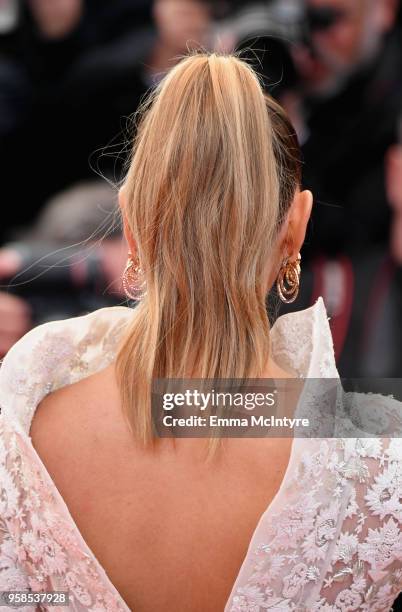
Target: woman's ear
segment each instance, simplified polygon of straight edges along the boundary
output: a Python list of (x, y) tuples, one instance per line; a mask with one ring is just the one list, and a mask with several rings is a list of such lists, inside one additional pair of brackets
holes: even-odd
[(121, 212), (123, 224), (123, 230), (124, 236), (128, 245), (129, 251), (134, 256), (137, 250), (135, 242), (127, 220), (126, 209), (127, 211), (127, 199), (126, 192), (124, 186), (119, 190), (118, 199), (119, 205)]
[(307, 190), (302, 191), (297, 191), (294, 197), (289, 213), (287, 227), (287, 235), (285, 240), (291, 251), (287, 254), (292, 260), (296, 258), (301, 249), (305, 239), (307, 229), (307, 225), (311, 215), (313, 200), (313, 196), (311, 192)]

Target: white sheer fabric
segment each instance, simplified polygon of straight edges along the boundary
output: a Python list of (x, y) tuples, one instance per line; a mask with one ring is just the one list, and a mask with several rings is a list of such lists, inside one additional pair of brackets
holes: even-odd
[[(402, 587), (402, 444), (400, 438), (342, 438), (338, 439), (295, 439), (288, 468), (279, 491), (257, 525), (246, 556), (225, 608), (225, 612), (300, 611), (347, 612), (361, 610), (377, 612), (389, 610)], [(114, 360), (118, 342), (133, 312), (124, 306), (102, 309), (83, 317), (48, 323), (32, 330), (9, 351), (0, 370), (0, 590), (70, 591), (70, 611), (129, 611), (128, 607), (83, 539), (65, 503), (32, 445), (29, 432), (36, 406), (47, 393), (101, 370)], [(312, 308), (278, 318), (271, 332), (273, 353), (279, 364), (306, 378), (338, 378), (329, 326), (323, 302), (320, 298)], [(370, 401), (392, 420), (395, 416), (395, 402), (383, 396), (371, 396)], [(26, 607), (21, 610), (66, 610), (62, 607)]]

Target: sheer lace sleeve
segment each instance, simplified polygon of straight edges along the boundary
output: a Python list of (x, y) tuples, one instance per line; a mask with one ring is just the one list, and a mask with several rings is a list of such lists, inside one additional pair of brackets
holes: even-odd
[[(43, 592), (61, 591), (69, 593), (69, 610), (76, 612), (127, 612), (128, 608), (115, 589), (101, 566), (82, 538), (62, 499), (27, 438), (16, 423), (0, 414), (0, 590), (17, 590)], [(60, 611), (67, 609), (41, 603), (36, 609), (27, 607), (27, 611), (39, 610)]]
[[(61, 591), (69, 593), (69, 610), (76, 612), (128, 612), (128, 607), (83, 539), (66, 505), (34, 448), (29, 434), (32, 418), (38, 403), (47, 393), (98, 371), (110, 364), (130, 315), (130, 309), (117, 307), (97, 311), (85, 316), (63, 321), (54, 321), (35, 328), (14, 345), (5, 358), (0, 370), (0, 589), (44, 592)], [(63, 610), (67, 609), (42, 603), (37, 607), (28, 607), (23, 610)]]
[[(14, 463), (12, 449), (12, 438), (4, 426), (3, 418), (0, 413), (0, 592), (7, 591), (27, 591), (30, 587), (29, 580), (22, 563), (21, 552), (18, 548), (14, 535), (10, 526), (10, 519), (17, 513), (22, 519), (23, 513), (23, 508), (17, 509), (20, 493), (13, 479), (13, 475), (19, 466)], [(17, 608), (23, 612), (36, 612), (40, 608), (33, 606), (26, 606)], [(5, 612), (11, 609), (3, 605), (0, 597), (0, 610)]]
[(339, 458), (333, 466), (341, 488), (344, 481), (352, 484), (347, 505), (326, 573), (318, 601), (315, 605), (314, 610), (347, 612), (357, 610), (389, 611), (402, 588), (402, 447), (400, 439), (350, 439), (339, 441)]
[(297, 450), (293, 458), (294, 473), (261, 520), (251, 543), (250, 548), (226, 608), (227, 612), (259, 612), (263, 610), (288, 611), (352, 612), (356, 610), (389, 611), (395, 598), (402, 589), (402, 447), (400, 439), (346, 438), (327, 440), (295, 440)]

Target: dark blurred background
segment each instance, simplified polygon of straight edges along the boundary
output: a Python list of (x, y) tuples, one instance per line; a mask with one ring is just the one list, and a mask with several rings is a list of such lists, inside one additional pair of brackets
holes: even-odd
[(134, 129), (133, 115), (144, 95), (186, 51), (201, 48), (223, 52), (240, 51), (260, 73), (266, 89), (288, 109), (303, 148), (304, 185), (315, 193), (315, 206), (302, 259), (301, 294), (292, 307), (281, 306), (277, 314), (310, 306), (320, 294), (324, 298), (330, 318), (339, 370), (342, 376), (400, 377), (402, 373), (402, 65), (401, 7), (398, 0), (275, 0), (260, 2), (185, 0), (0, 0), (0, 155), (2, 207), (0, 241), (0, 357), (29, 327), (47, 320), (77, 315), (102, 306), (125, 303), (120, 280), (127, 254), (116, 217), (116, 184), (122, 177)]

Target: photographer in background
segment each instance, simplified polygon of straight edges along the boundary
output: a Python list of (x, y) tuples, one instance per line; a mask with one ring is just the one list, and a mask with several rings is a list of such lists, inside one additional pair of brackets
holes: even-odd
[[(102, 0), (30, 0), (21, 13), (15, 31), (0, 39), (0, 46), (6, 59), (18, 64), (25, 74), (27, 90), (21, 93), (26, 114), (19, 113), (14, 122), (4, 121), (7, 132), (0, 135), (0, 164), (8, 180), (3, 188), (2, 198), (22, 205), (6, 207), (0, 234), (0, 240), (7, 241), (8, 249), (0, 252), (0, 356), (31, 326), (52, 319), (75, 315), (121, 301), (123, 296), (119, 281), (124, 263), (120, 247), (120, 232), (99, 244), (87, 239), (106, 224), (111, 213), (116, 192), (105, 184), (92, 190), (82, 182), (94, 177), (93, 165), (114, 182), (120, 177), (127, 151), (122, 151), (129, 131), (127, 118), (135, 112), (140, 99), (191, 46), (208, 46), (212, 15), (212, 3), (204, 0), (156, 0), (153, 5), (143, 0), (118, 0), (113, 3)], [(30, 161), (24, 167), (23, 181), (19, 177), (21, 165), (16, 161), (22, 156)], [(15, 97), (9, 96), (8, 107), (12, 111)]]
[(310, 9), (328, 11), (329, 20), (326, 27), (312, 31), (310, 46), (295, 45), (292, 54), (300, 80), (299, 118), (303, 128), (304, 184), (315, 192), (316, 198), (309, 235), (303, 254), (312, 264), (314, 283), (313, 295), (321, 289), (330, 305), (331, 323), (340, 371), (353, 376), (401, 376), (401, 294), (400, 273), (391, 240), (395, 225), (387, 191), (386, 161), (389, 147), (398, 141), (398, 120), (402, 106), (402, 57), (401, 34), (396, 23), (399, 3), (395, 0), (305, 0)]
[[(52, 253), (50, 245), (37, 242), (12, 244), (8, 247), (0, 250), (0, 360), (23, 334), (36, 325), (52, 320), (69, 317), (71, 313), (76, 316), (87, 313), (98, 308), (122, 304), (126, 300), (121, 281), (122, 272), (127, 258), (127, 253), (122, 238), (118, 235), (104, 240), (95, 242), (73, 249), (66, 249), (64, 256), (59, 250)], [(8, 292), (3, 290), (9, 286)]]
[(306, 0), (310, 8), (332, 11), (332, 20), (327, 27), (312, 32), (310, 46), (294, 46), (292, 54), (300, 80), (300, 113), (304, 131), (304, 184), (316, 193), (316, 204), (312, 220), (312, 227), (304, 254), (355, 254), (375, 248), (386, 249), (389, 242), (390, 212), (386, 193), (384, 161), (387, 150), (397, 139), (397, 124), (402, 102), (402, 57), (401, 34), (395, 26), (398, 6), (397, 0)]
[(145, 78), (149, 85), (159, 81), (167, 71), (176, 63), (179, 56), (185, 54), (189, 48), (196, 47), (210, 48), (210, 35), (213, 3), (205, 0), (153, 0), (153, 15), (158, 34), (155, 44), (148, 58)]
[(254, 63), (264, 78), (265, 86), (287, 109), (303, 145), (304, 171), (304, 185), (316, 194), (311, 226), (307, 241), (303, 249), (304, 259), (320, 254), (331, 256), (341, 253), (352, 254), (377, 247), (388, 248), (390, 216), (385, 187), (384, 160), (386, 152), (397, 139), (397, 121), (402, 103), (402, 36), (397, 21), (399, 0), (271, 0), (263, 2), (233, 2), (237, 10), (223, 22), (217, 33), (217, 45), (224, 51), (231, 51), (234, 46)]
[[(155, 36), (149, 4), (143, 0), (115, 0), (112, 4), (106, 0), (30, 0), (19, 4), (20, 9), (13, 29), (0, 35), (0, 74), (2, 91), (7, 93), (0, 101), (3, 116), (12, 118), (0, 122), (0, 166), (7, 179), (2, 185), (2, 196), (5, 201), (18, 202), (18, 206), (5, 206), (0, 231), (0, 242), (9, 239), (10, 230), (16, 226), (23, 226), (33, 222), (48, 198), (78, 181), (94, 177), (97, 168), (102, 174), (118, 178), (123, 161), (115, 150), (113, 159), (105, 154), (99, 167), (98, 162), (101, 152), (113, 139), (118, 140), (119, 151), (123, 148), (121, 134), (129, 115), (134, 111), (144, 90), (134, 77), (145, 46), (151, 47)], [(22, 164), (24, 168), (21, 181)]]
[[(396, 211), (392, 221), (393, 245), (390, 254), (390, 233), (392, 214), (386, 188), (386, 158), (390, 147), (398, 141), (398, 119), (402, 105), (402, 38), (397, 18), (399, 0), (273, 0), (253, 3), (237, 2), (239, 9), (223, 23), (216, 40), (226, 52), (233, 46), (240, 49), (252, 60), (255, 53), (267, 89), (286, 107), (303, 145), (303, 184), (316, 195), (312, 218), (303, 251), (303, 288), (296, 309), (313, 304), (318, 295), (323, 295), (329, 313), (338, 366), (344, 376), (401, 376), (401, 288), (395, 242), (400, 239), (399, 216)], [(280, 310), (293, 311), (293, 305)]]
[(25, 331), (35, 325), (57, 318), (66, 318), (72, 313), (78, 315), (103, 307), (120, 304), (124, 298), (121, 276), (126, 260), (126, 254), (122, 238), (120, 224), (116, 222), (116, 190), (105, 181), (93, 180), (79, 183), (50, 199), (34, 224), (30, 227), (15, 233), (13, 241), (0, 250), (0, 358)]
[(303, 253), (304, 259), (311, 262), (314, 281), (312, 299), (320, 289), (328, 302), (339, 370), (349, 376), (401, 376), (401, 288), (395, 250), (391, 245), (392, 211), (387, 191), (386, 160), (389, 148), (398, 140), (398, 120), (402, 106), (402, 55), (401, 34), (397, 25), (398, 0), (305, 0), (309, 10), (327, 11), (328, 19), (327, 26), (312, 31), (310, 45), (294, 45), (292, 55), (299, 77), (299, 119), (303, 132), (304, 184), (317, 195), (310, 230)]

